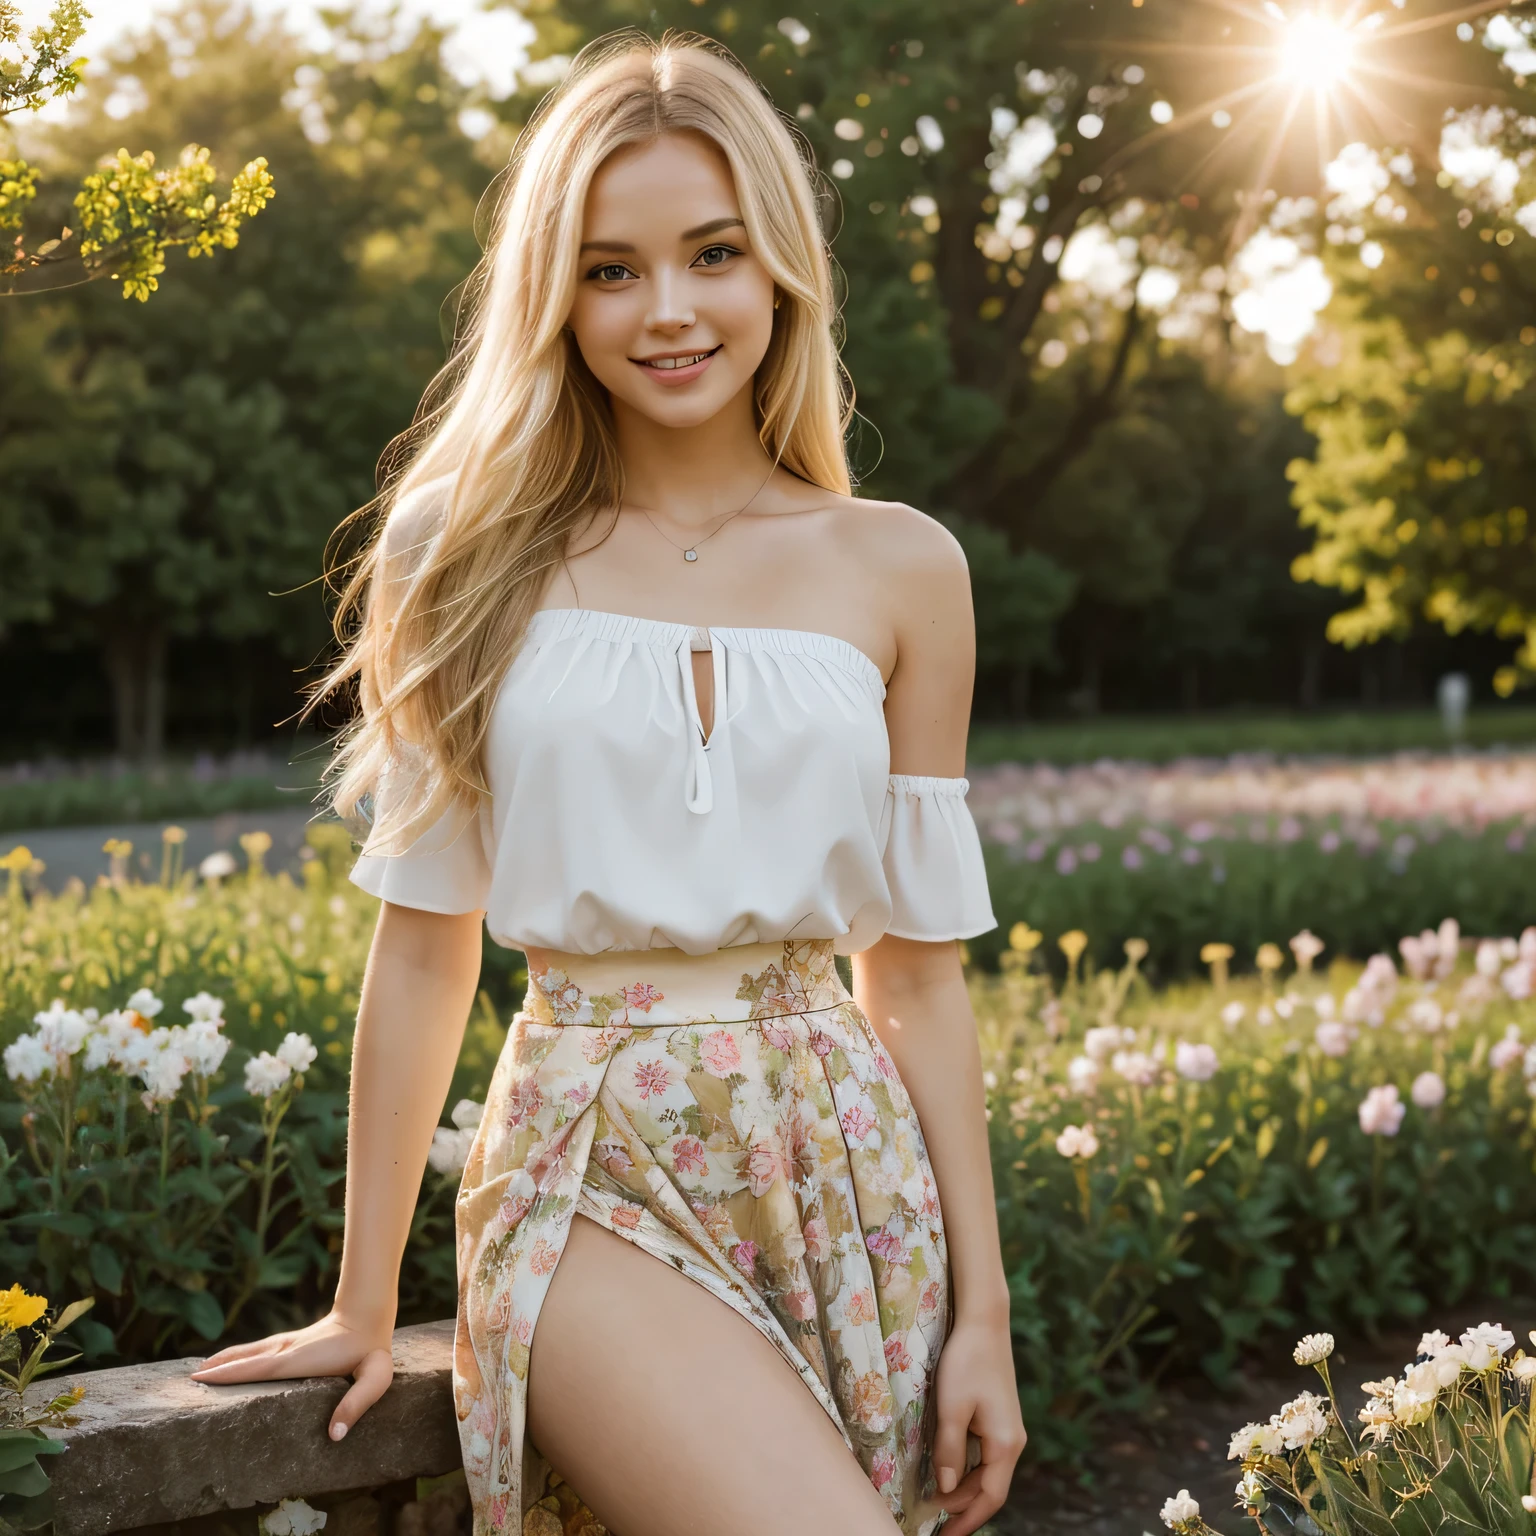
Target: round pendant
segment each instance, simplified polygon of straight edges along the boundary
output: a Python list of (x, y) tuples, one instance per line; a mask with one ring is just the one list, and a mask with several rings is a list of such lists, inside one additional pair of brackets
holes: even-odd
[(684, 551), (684, 558), (686, 561), (693, 562), (698, 558), (696, 550), (690, 548)]

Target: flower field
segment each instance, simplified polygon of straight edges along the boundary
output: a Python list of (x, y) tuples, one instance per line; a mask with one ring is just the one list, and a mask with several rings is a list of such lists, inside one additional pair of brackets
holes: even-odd
[(1519, 932), (1536, 914), (1536, 755), (1465, 755), (1454, 757), (1411, 756), (1366, 762), (1280, 763), (1259, 759), (1185, 761), (1163, 766), (1111, 761), (1072, 769), (1012, 764), (972, 771), (969, 801), (986, 844), (994, 907), (1004, 927), (974, 943), (975, 959), (989, 968), (997, 963), (1008, 926), (1022, 918), (1044, 931), (1051, 943), (1068, 930), (1087, 930), (1099, 963), (1113, 963), (1128, 937), (1148, 940), (1148, 972), (1164, 980), (1196, 972), (1200, 946), (1218, 937), (1249, 958), (1267, 940), (1311, 926), (1347, 955), (1368, 956), (1454, 912), (1470, 932)]
[[(1523, 1285), (1536, 1257), (1536, 929), (1466, 937), (1449, 921), (1353, 962), (1305, 931), (1273, 931), (1249, 952), (1220, 941), (1201, 943), (1205, 978), (1153, 987), (1146, 939), (1134, 934), (1113, 966), (1096, 963), (1086, 929), (1051, 939), (1022, 922), (1005, 935), (996, 971), (972, 969), (1021, 1386), (1036, 1457), (1077, 1457), (1103, 1414), (1143, 1409), (1171, 1374), (1223, 1378), (1249, 1356), (1311, 1329), (1366, 1330)], [(73, 1334), (97, 1362), (206, 1351), (208, 1342), (286, 1328), (315, 1314), (334, 1285), (341, 1219), (346, 1071), (352, 1021), (376, 903), (346, 881), (347, 844), (320, 832), (301, 879), (265, 873), (259, 836), (236, 871), (180, 872), (172, 840), (157, 884), (112, 877), (50, 897), (14, 861), (0, 907), (0, 1277), (45, 1295), (96, 1298)], [(471, 1024), (423, 1191), (403, 1276), (402, 1322), (450, 1314), (454, 1303), (452, 1207), (457, 1152), (483, 1098), (516, 990), (515, 955), (498, 952)]]

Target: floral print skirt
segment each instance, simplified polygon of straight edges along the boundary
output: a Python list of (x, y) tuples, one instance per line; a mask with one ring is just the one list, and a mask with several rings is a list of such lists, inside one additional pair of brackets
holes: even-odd
[(829, 940), (739, 945), (698, 957), (675, 950), (554, 955), (533, 975), (498, 1062), (483, 1118), (467, 1160), (457, 1204), (459, 1299), (452, 1383), (477, 1536), (602, 1536), (603, 1527), (525, 1438), (530, 1349), (541, 1305), (578, 1211), (680, 1271), (753, 1324), (799, 1373), (887, 1504), (903, 1536), (929, 1536), (946, 1518), (933, 1501), (934, 1374), (953, 1315), (938, 1194), (915, 1111), (889, 1056), (839, 978)]

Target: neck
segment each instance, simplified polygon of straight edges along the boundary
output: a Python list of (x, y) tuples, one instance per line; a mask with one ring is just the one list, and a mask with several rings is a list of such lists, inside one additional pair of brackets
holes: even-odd
[(625, 503), (666, 517), (673, 525), (702, 527), (724, 514), (736, 511), (759, 489), (771, 468), (771, 459), (759, 441), (754, 415), (751, 383), (709, 420), (684, 428), (667, 427), (615, 398), (613, 408), (617, 442), (626, 477)]

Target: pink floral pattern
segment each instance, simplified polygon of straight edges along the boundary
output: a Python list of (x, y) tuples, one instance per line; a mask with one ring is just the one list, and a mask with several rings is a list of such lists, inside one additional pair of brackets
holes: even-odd
[(946, 1517), (933, 1503), (934, 1372), (951, 1320), (946, 1251), (934, 1183), (916, 1114), (887, 1054), (837, 976), (830, 940), (745, 947), (759, 962), (706, 1008), (679, 1009), (633, 955), (636, 973), (601, 992), (583, 987), (581, 964), (536, 974), (508, 1036), (461, 1183), (458, 1205), (460, 1300), (454, 1367), (455, 1400), (477, 1536), (517, 1536), (526, 1529), (603, 1530), (526, 1437), (527, 1374), (539, 1309), (578, 1210), (696, 1280), (758, 1327), (817, 1397), (885, 1501), (903, 1536), (932, 1536)]

